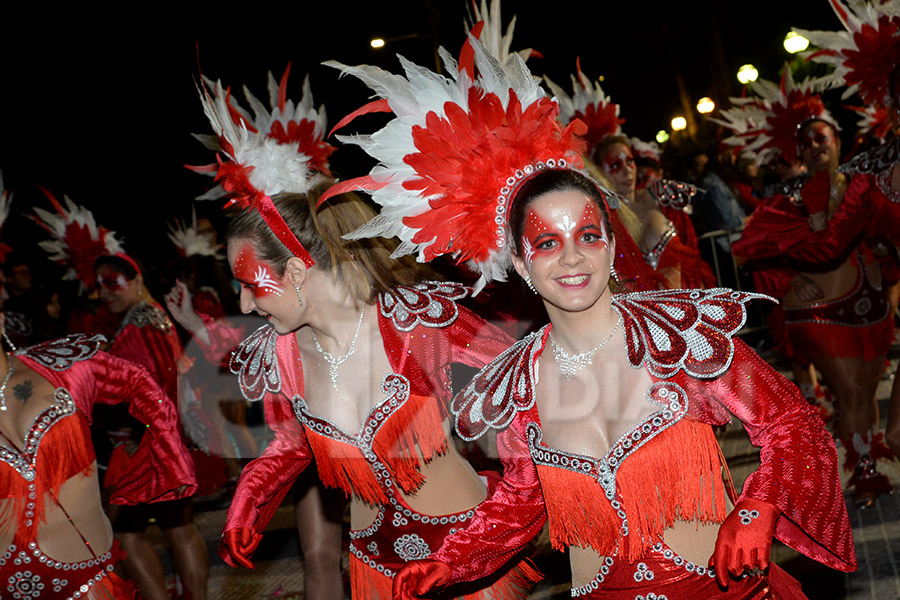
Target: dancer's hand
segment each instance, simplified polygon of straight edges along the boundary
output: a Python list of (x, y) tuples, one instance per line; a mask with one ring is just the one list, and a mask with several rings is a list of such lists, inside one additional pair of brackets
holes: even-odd
[(262, 536), (249, 528), (245, 527), (227, 530), (223, 532), (219, 547), (219, 555), (228, 565), (233, 567), (242, 566), (253, 570), (254, 566), (250, 559), (251, 556), (261, 541)]
[(776, 524), (780, 513), (778, 509), (769, 503), (753, 499), (745, 499), (738, 502), (719, 529), (714, 551), (708, 565), (715, 569), (716, 580), (723, 589), (728, 586), (729, 574), (739, 578), (746, 570), (758, 569), (764, 570), (768, 567), (770, 560), (770, 552)]
[(394, 577), (392, 593), (394, 600), (418, 600), (431, 592), (434, 588), (444, 586), (450, 581), (451, 573), (449, 566), (440, 561), (424, 559), (410, 562), (403, 566)]
[(190, 292), (184, 282), (177, 280), (175, 284), (169, 292), (163, 296), (167, 308), (173, 319), (181, 325), (195, 336), (206, 334), (206, 326), (202, 319), (194, 309), (192, 304)]

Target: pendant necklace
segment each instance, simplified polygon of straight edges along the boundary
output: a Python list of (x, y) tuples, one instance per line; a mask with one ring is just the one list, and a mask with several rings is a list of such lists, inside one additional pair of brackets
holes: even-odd
[(310, 328), (316, 349), (323, 357), (329, 365), (329, 374), (333, 385), (334, 391), (338, 389), (337, 383), (338, 377), (338, 367), (352, 356), (355, 350), (364, 314), (365, 305), (360, 313), (356, 330), (349, 349), (345, 355), (336, 358), (331, 354), (325, 351), (321, 346), (314, 330)]
[(556, 343), (552, 333), (550, 335), (550, 341), (554, 359), (558, 366), (566, 381), (588, 365), (592, 364), (592, 359), (594, 354), (611, 340), (617, 331), (622, 320), (620, 313), (613, 329), (608, 336), (595, 347), (582, 353), (573, 354), (569, 354)]

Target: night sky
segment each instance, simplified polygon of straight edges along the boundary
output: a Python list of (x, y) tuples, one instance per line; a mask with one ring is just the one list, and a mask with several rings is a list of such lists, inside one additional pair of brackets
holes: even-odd
[[(0, 37), (2, 76), (0, 103), (5, 122), (0, 139), (0, 165), (7, 188), (15, 193), (14, 213), (3, 229), (3, 239), (18, 248), (41, 237), (41, 230), (18, 215), (35, 205), (48, 207), (36, 184), (92, 208), (99, 223), (117, 231), (127, 246), (140, 247), (145, 255), (170, 251), (163, 223), (190, 214), (191, 199), (204, 191), (209, 180), (184, 169), (182, 165), (210, 163), (212, 157), (190, 134), (210, 131), (194, 88), (199, 71), (237, 89), (246, 84), (264, 102), (267, 70), (280, 76), (289, 61), (292, 65), (290, 92), (298, 98), (304, 74), (309, 73), (316, 104), (326, 104), (330, 125), (368, 100), (368, 90), (354, 78), (337, 79), (337, 72), (319, 64), (331, 58), (349, 64), (370, 63), (397, 73), (396, 53), (435, 70), (435, 47), (442, 44), (456, 54), (464, 39), (465, 0), (434, 0), (428, 2), (326, 2), (310, 9), (305, 2), (251, 6), (243, 13), (232, 12), (192, 24), (176, 15), (130, 18), (127, 27), (109, 26), (82, 15), (70, 22), (60, 15), (34, 29), (4, 18), (6, 34)], [(544, 55), (527, 61), (533, 73), (547, 76), (567, 90), (577, 55), (588, 77), (604, 76), (604, 92), (620, 105), (626, 134), (649, 139), (681, 110), (675, 76), (679, 71), (693, 101), (718, 89), (737, 96), (741, 89), (733, 74), (742, 63), (753, 62), (765, 78), (778, 79), (778, 70), (788, 57), (780, 43), (791, 25), (812, 29), (836, 29), (840, 26), (826, 0), (737, 2), (595, 2), (539, 3), (568, 10), (534, 10), (538, 3), (505, 1), (504, 26), (517, 14), (513, 50), (532, 47)], [(347, 146), (336, 153), (331, 165), (343, 179), (358, 175), (372, 166), (357, 148)], [(372, 37), (400, 38), (378, 52), (367, 46)], [(371, 132), (379, 123), (361, 119), (359, 131)], [(213, 211), (217, 202), (202, 207)]]

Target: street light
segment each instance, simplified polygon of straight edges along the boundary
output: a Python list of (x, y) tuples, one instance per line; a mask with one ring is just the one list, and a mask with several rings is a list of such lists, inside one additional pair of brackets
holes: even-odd
[(371, 40), (370, 44), (372, 48), (380, 48), (384, 47), (385, 43), (384, 39), (378, 38), (376, 38)]
[(809, 40), (793, 31), (787, 33), (783, 43), (784, 47), (787, 52), (792, 54), (806, 50), (809, 45)]
[(710, 113), (714, 110), (716, 105), (712, 99), (708, 97), (704, 97), (699, 100), (696, 106), (698, 112), (702, 114), (706, 114)]
[(684, 117), (679, 116), (671, 119), (671, 126), (674, 131), (682, 131), (687, 127), (687, 123)]
[(745, 64), (738, 69), (737, 78), (741, 84), (745, 85), (758, 79), (758, 70), (751, 64)]
[(658, 144), (663, 144), (669, 140), (670, 136), (666, 130), (661, 130), (657, 132), (655, 138)]

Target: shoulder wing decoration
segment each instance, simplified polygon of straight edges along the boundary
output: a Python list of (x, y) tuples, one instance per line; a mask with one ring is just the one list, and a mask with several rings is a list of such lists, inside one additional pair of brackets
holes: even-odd
[(700, 378), (714, 378), (728, 369), (734, 354), (733, 336), (746, 322), (746, 302), (756, 298), (775, 299), (762, 294), (737, 291), (725, 288), (716, 288), (707, 290), (672, 290), (650, 291), (615, 295), (612, 302), (622, 315), (629, 361), (636, 367), (646, 364), (647, 370), (656, 377), (669, 378), (681, 369), (690, 376)]
[(150, 325), (164, 331), (170, 330), (173, 326), (171, 321), (163, 309), (157, 306), (146, 303), (142, 303), (135, 307), (126, 317), (122, 326), (131, 324), (137, 327), (142, 327)]
[(533, 364), (541, 348), (546, 327), (531, 334), (509, 348), (490, 363), (455, 397), (450, 406), (455, 418), (457, 433), (466, 441), (476, 440), (490, 428), (501, 430), (509, 425), (517, 411), (530, 409), (534, 403), (534, 381)]
[(247, 401), (256, 401), (262, 399), (267, 392), (278, 393), (281, 389), (281, 378), (276, 351), (277, 331), (270, 325), (266, 325), (258, 329), (239, 345), (232, 355), (229, 363), (229, 367), (232, 373), (238, 375), (241, 391)]
[(106, 343), (106, 338), (101, 335), (74, 334), (59, 339), (46, 342), (21, 350), (15, 355), (28, 357), (46, 368), (58, 371), (64, 371), (70, 367), (76, 362), (89, 359), (94, 356), (102, 344)]
[(383, 317), (392, 320), (398, 330), (406, 332), (410, 331), (420, 324), (427, 327), (438, 328), (450, 325), (459, 316), (456, 301), (468, 295), (469, 289), (460, 283), (426, 282), (412, 287), (400, 286), (394, 289), (392, 293), (382, 295), (380, 309)]

